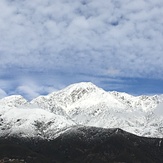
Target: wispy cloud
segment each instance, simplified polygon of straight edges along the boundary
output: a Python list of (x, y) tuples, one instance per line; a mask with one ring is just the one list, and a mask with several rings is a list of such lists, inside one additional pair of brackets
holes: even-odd
[[(0, 18), (0, 76), (2, 80), (6, 76), (12, 76), (12, 80), (17, 83), (18, 87), (25, 84), (17, 82), (23, 75), (28, 76), (40, 85), (45, 85), (49, 82), (52, 87), (52, 75), (56, 87), (61, 87), (58, 85), (66, 85), (72, 82), (68, 77), (79, 74), (75, 81), (82, 80), (80, 74), (83, 73), (101, 75), (106, 75), (111, 78), (113, 77), (144, 78), (163, 79), (163, 48), (162, 44), (163, 40), (163, 32), (162, 28), (163, 22), (163, 0), (126, 0), (122, 1), (102, 0), (90, 0), (86, 1), (82, 0), (77, 1), (69, 0), (48, 0), (44, 1), (40, 0), (28, 0), (23, 1), (19, 0), (0, 0), (0, 7), (1, 11)], [(43, 76), (48, 77), (46, 82)], [(67, 78), (62, 75), (67, 73)], [(101, 81), (97, 77), (96, 81)], [(45, 74), (40, 76), (40, 73)], [(38, 76), (39, 80), (35, 77)]]
[(7, 96), (7, 94), (4, 90), (0, 89), (0, 98), (4, 98), (3, 97)]

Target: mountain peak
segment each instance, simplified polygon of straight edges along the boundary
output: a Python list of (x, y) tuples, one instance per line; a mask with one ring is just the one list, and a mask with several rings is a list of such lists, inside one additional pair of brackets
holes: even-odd
[(6, 107), (4, 108), (9, 107), (16, 107), (20, 105), (22, 105), (26, 103), (27, 103), (27, 101), (23, 96), (19, 95), (10, 95), (12, 96), (5, 97), (1, 99), (0, 100), (0, 104), (2, 108)]
[(20, 99), (24, 99), (24, 97), (20, 95), (11, 95), (6, 97), (5, 97), (1, 99), (0, 100), (13, 100)]
[(100, 89), (100, 88), (97, 87), (97, 86), (90, 82), (82, 82), (78, 83), (72, 84), (65, 88), (64, 90), (67, 91), (71, 92), (75, 90), (86, 90), (88, 92), (92, 92), (92, 91)]
[(93, 92), (98, 92), (96, 91), (103, 90), (97, 87), (97, 86), (90, 82), (83, 82), (79, 83), (73, 84), (58, 92), (65, 95), (67, 95), (67, 97), (71, 99), (70, 101), (74, 102), (81, 98), (85, 95), (87, 95)]
[(54, 92), (48, 95), (47, 97), (50, 99), (59, 99), (56, 101), (61, 104), (67, 107), (67, 106), (72, 104), (73, 103), (77, 101), (85, 96), (89, 95), (93, 93), (101, 92), (102, 90), (102, 89), (97, 87), (97, 86), (90, 82), (82, 82), (78, 83), (70, 85), (63, 89), (57, 92)]

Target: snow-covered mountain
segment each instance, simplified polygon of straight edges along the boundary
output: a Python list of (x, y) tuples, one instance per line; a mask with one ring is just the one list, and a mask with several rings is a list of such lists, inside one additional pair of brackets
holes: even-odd
[[(143, 136), (154, 137), (163, 137), (163, 110), (162, 104), (163, 102), (163, 95), (147, 96), (133, 96), (126, 93), (115, 92), (107, 92), (91, 83), (82, 82), (82, 83), (73, 84), (60, 91), (54, 92), (46, 96), (40, 96), (36, 98), (29, 102), (20, 96), (12, 96), (4, 98), (0, 100), (0, 118), (4, 120), (0, 124), (0, 133), (7, 134), (13, 134), (17, 133), (17, 130), (25, 135), (28, 135), (28, 129), (31, 135), (40, 135), (47, 138), (50, 137), (55, 137), (55, 134), (61, 132), (67, 128), (76, 125), (93, 126), (97, 127), (110, 128), (120, 128), (132, 133)], [(5, 126), (10, 125), (9, 129)], [(38, 129), (37, 124), (39, 127)]]

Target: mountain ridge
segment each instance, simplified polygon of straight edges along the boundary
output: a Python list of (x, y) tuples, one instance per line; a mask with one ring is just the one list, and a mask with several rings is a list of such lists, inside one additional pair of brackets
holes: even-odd
[(96, 163), (116, 163), (125, 162), (138, 163), (138, 162), (142, 163), (146, 162), (151, 163), (158, 163), (163, 162), (163, 145), (162, 143), (163, 139), (154, 138), (150, 138), (140, 137), (127, 132), (117, 128), (106, 129), (93, 127), (76, 126), (68, 130), (59, 135), (57, 138), (50, 140), (35, 138), (30, 139), (28, 138), (24, 138), (12, 137), (4, 138), (0, 137), (0, 162), (6, 162), (10, 162), (14, 160), (15, 162), (28, 163), (89, 163), (87, 162)]
[[(56, 124), (64, 124), (60, 129), (61, 130), (66, 127), (70, 127), (75, 125), (90, 126), (108, 128), (120, 128), (124, 130), (140, 136), (153, 137), (163, 137), (163, 112), (159, 113), (161, 109), (157, 107), (162, 104), (163, 100), (163, 95), (145, 96), (135, 96), (124, 93), (117, 92), (115, 91), (107, 92), (100, 88), (89, 82), (82, 82), (75, 84), (71, 85), (59, 91), (57, 91), (45, 96), (40, 96), (30, 101), (28, 101), (19, 95), (11, 96), (0, 99), (0, 131), (5, 130), (5, 126), (8, 126), (6, 130), (10, 133), (15, 129), (14, 127), (18, 125), (15, 117), (17, 116), (17, 120), (20, 119), (19, 125), (21, 121), (28, 123), (27, 127), (31, 128), (32, 125), (32, 130), (38, 130), (35, 125), (34, 126), (34, 121), (37, 121), (40, 125), (43, 124), (42, 133), (49, 133), (42, 136), (46, 138), (51, 138), (55, 137), (55, 133), (59, 132), (59, 127), (57, 131), (55, 130), (56, 126), (51, 125), (57, 120)], [(34, 120), (28, 120), (28, 111), (31, 115), (35, 114)], [(19, 113), (23, 110), (27, 115), (21, 117)], [(4, 119), (7, 119), (7, 115), (11, 117), (10, 122)], [(44, 118), (39, 118), (43, 113), (44, 111)], [(34, 132), (38, 136), (38, 131)], [(53, 116), (52, 120), (51, 120), (50, 116)], [(16, 121), (13, 121), (14, 117)], [(56, 131), (54, 133), (52, 130)]]

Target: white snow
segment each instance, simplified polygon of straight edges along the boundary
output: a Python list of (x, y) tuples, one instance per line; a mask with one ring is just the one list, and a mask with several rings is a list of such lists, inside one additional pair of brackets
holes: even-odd
[(59, 115), (56, 115), (45, 110), (36, 108), (32, 109), (16, 108), (12, 108), (14, 109), (9, 109), (3, 110), (5, 109), (0, 109), (0, 136), (12, 136), (16, 135), (26, 137), (38, 137), (49, 138), (53, 137), (61, 130), (70, 126), (75, 125), (75, 123), (71, 121), (71, 120)]
[(26, 101), (22, 96), (14, 96), (6, 97), (0, 100), (0, 119), (4, 121), (0, 121), (0, 136), (9, 135), (34, 136), (39, 136), (45, 138), (53, 138), (57, 135), (65, 130), (70, 127), (77, 124), (80, 125), (100, 127), (107, 128), (120, 128), (132, 133), (143, 136), (152, 137), (163, 137), (163, 95), (145, 96), (133, 96), (126, 93), (122, 93), (113, 91), (111, 92), (107, 92), (91, 83), (82, 82), (82, 83), (73, 84), (64, 89), (57, 92), (54, 92), (46, 96), (41, 96), (34, 99), (30, 102)]

